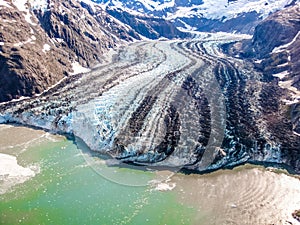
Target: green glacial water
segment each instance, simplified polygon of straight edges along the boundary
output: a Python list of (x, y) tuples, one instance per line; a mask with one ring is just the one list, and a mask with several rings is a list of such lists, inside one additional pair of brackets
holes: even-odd
[[(123, 168), (107, 166), (104, 160), (92, 155), (81, 145), (75, 145), (73, 141), (68, 140), (64, 137), (26, 128), (1, 125), (0, 130), (0, 194), (0, 224), (98, 224), (140, 224), (168, 224), (172, 225), (181, 224), (277, 224), (300, 224), (290, 216), (294, 210), (300, 207), (300, 183), (299, 179), (280, 173), (276, 173), (266, 169), (249, 166), (245, 166), (232, 170), (220, 171), (205, 175), (191, 175), (175, 174), (166, 181), (161, 179), (171, 174), (166, 171), (146, 171), (128, 168)], [(7, 155), (16, 157), (18, 165), (24, 169), (23, 174), (13, 170), (17, 165), (8, 162)], [(23, 178), (27, 179), (23, 182), (19, 182)]]
[[(179, 224), (190, 224), (190, 219), (194, 211), (176, 201), (175, 193), (169, 192), (165, 192), (155, 191), (148, 186), (143, 186), (137, 187), (119, 184), (108, 180), (94, 171), (94, 169), (87, 165), (86, 161), (81, 152), (72, 142), (64, 138), (52, 137), (49, 135), (29, 144), (26, 150), (20, 150), (20, 146), (17, 146), (15, 150), (18, 154), (18, 163), (24, 166), (35, 165), (40, 167), (40, 172), (34, 177), (25, 182), (14, 187), (12, 191), (0, 196), (0, 210), (1, 214), (0, 221), (1, 224)], [(154, 174), (150, 172), (145, 172), (138, 170), (132, 170), (124, 168), (108, 168), (107, 174), (111, 172), (125, 176), (131, 176), (127, 179), (134, 179), (137, 181), (149, 181), (154, 178)], [(10, 148), (9, 152), (13, 153), (15, 148)], [(104, 163), (100, 166), (105, 167)]]

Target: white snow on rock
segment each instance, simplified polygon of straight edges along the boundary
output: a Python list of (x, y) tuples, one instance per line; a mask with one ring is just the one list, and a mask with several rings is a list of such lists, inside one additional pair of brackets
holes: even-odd
[[(162, 1), (152, 0), (136, 0), (134, 6), (135, 10), (132, 9), (130, 4), (125, 3), (125, 1), (117, 0), (111, 0), (109, 6), (110, 7), (121, 8), (125, 9), (128, 11), (138, 13), (159, 11), (163, 11), (169, 8), (175, 9), (175, 12), (166, 14), (168, 15), (166, 19), (173, 20), (171, 19), (192, 17), (196, 16), (202, 18), (202, 17), (210, 19), (221, 19), (225, 18), (224, 21), (229, 19), (236, 18), (238, 14), (250, 12), (256, 12), (260, 14), (265, 19), (269, 14), (281, 9), (292, 2), (292, 0), (240, 0), (233, 2), (228, 3), (228, 0), (203, 0), (202, 5), (200, 0), (199, 3), (184, 7), (182, 6), (176, 8), (175, 0), (166, 0)], [(108, 3), (103, 3), (100, 5), (104, 8), (108, 6), (109, 1)]]
[(0, 42), (0, 46), (3, 46), (4, 44), (4, 42)]
[(236, 2), (230, 3), (226, 0), (213, 0), (215, 1), (208, 0), (204, 0), (202, 5), (200, 5), (189, 7), (178, 7), (178, 10), (173, 14), (168, 14), (168, 19), (174, 19), (180, 17), (191, 17), (195, 15), (207, 18), (214, 19), (221, 19), (224, 17), (226, 17), (224, 21), (230, 19), (237, 17), (238, 14), (250, 12), (256, 12), (262, 15), (263, 18), (266, 18), (269, 14), (281, 9), (285, 6), (291, 2), (291, 0), (271, 0), (267, 1), (263, 0), (240, 0)]
[(19, 11), (23, 11), (26, 12), (28, 11), (28, 7), (26, 6), (27, 2), (27, 0), (13, 0), (12, 3), (16, 6)]
[(123, 5), (120, 1), (114, 0), (112, 0), (112, 3), (114, 6), (122, 8), (123, 6)]
[(45, 11), (46, 10), (48, 5), (47, 0), (17, 0), (13, 0), (12, 2), (20, 11), (29, 12), (29, 5), (30, 3), (31, 9), (39, 9), (43, 11)]
[(278, 47), (275, 47), (272, 52), (273, 53), (279, 53), (283, 51), (286, 51), (286, 47), (287, 48), (291, 45), (296, 41), (299, 36), (300, 38), (300, 30), (295, 36), (292, 41), (286, 44), (282, 45)]
[(47, 10), (48, 6), (47, 0), (29, 0), (29, 2), (31, 6), (32, 9), (42, 10), (44, 12)]
[(82, 66), (77, 62), (73, 62), (72, 65), (73, 73), (70, 74), (74, 75), (80, 73), (86, 73), (92, 70), (89, 70), (91, 69)]
[(29, 10), (29, 8), (28, 1), (26, 0), (13, 0), (12, 2), (19, 11), (25, 12), (24, 17), (26, 21), (27, 22), (32, 25), (34, 26), (38, 25), (32, 21), (31, 18), (32, 16)]
[(36, 39), (36, 38), (33, 34), (27, 41), (16, 43), (12, 46), (17, 47), (19, 47), (25, 44), (32, 43), (30, 44), (34, 44), (34, 42)]
[(86, 4), (90, 5), (91, 8), (94, 13), (96, 12), (95, 5), (95, 3), (90, 0), (78, 0), (78, 2), (82, 2)]
[(16, 23), (18, 21), (14, 20), (11, 20), (3, 19), (2, 22), (7, 23)]
[(17, 161), (17, 157), (9, 155), (0, 153), (0, 195), (5, 193), (6, 192), (12, 187), (18, 184), (23, 183), (29, 179), (35, 176), (37, 172), (34, 171), (38, 171), (40, 169), (36, 168), (34, 170), (30, 168), (26, 168), (19, 165)]
[(290, 97), (293, 99), (291, 100), (283, 100), (286, 104), (290, 105), (291, 104), (299, 103), (300, 101), (300, 92), (297, 88), (293, 86), (293, 80), (288, 80), (284, 81), (279, 81), (279, 83), (278, 83), (281, 88), (289, 90), (291, 92)]
[(52, 44), (59, 43), (60, 43), (64, 42), (64, 40), (60, 38), (51, 38), (51, 40), (50, 40)]
[(10, 4), (6, 1), (4, 0), (0, 0), (0, 6), (6, 6), (4, 7), (12, 8)]
[(156, 1), (150, 0), (138, 0), (138, 2), (139, 2), (146, 8), (151, 11), (156, 10), (158, 11), (162, 10), (166, 8), (174, 7), (175, 5), (175, 0), (167, 0), (161, 3)]
[(46, 44), (45, 43), (42, 50), (45, 54), (47, 51), (50, 51), (51, 47), (50, 45)]
[(275, 77), (277, 77), (281, 80), (289, 74), (289, 72), (287, 71), (283, 71), (283, 72), (275, 74), (272, 75)]
[(30, 24), (34, 26), (38, 25), (32, 21), (31, 18), (32, 17), (30, 13), (28, 12), (25, 16), (25, 20)]

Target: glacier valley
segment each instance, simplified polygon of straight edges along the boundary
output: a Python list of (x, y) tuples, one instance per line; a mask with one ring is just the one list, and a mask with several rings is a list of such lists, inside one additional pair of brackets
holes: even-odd
[[(59, 84), (40, 95), (32, 98), (2, 103), (0, 107), (0, 123), (15, 123), (32, 126), (63, 134), (71, 134), (83, 140), (92, 150), (107, 154), (121, 162), (132, 163), (140, 165), (165, 166), (179, 169), (184, 168), (196, 171), (205, 171), (234, 166), (247, 162), (258, 162), (285, 164), (292, 168), (300, 168), (286, 148), (285, 143), (297, 143), (300, 139), (283, 124), (280, 132), (272, 127), (274, 114), (269, 113), (277, 110), (277, 103), (272, 101), (267, 102), (264, 96), (269, 92), (277, 92), (276, 86), (261, 80), (262, 75), (254, 69), (253, 63), (224, 55), (220, 45), (243, 39), (243, 36), (221, 33), (212, 34), (205, 33), (192, 40), (145, 41), (137, 42), (123, 47), (106, 58), (106, 62), (93, 68), (90, 72), (71, 76), (62, 80)], [(290, 123), (283, 119), (283, 123)], [(275, 116), (281, 117), (283, 113)]]

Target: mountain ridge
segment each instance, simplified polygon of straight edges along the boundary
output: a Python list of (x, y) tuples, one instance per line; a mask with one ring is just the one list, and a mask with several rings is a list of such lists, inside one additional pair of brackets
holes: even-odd
[(156, 0), (130, 1), (119, 0), (94, 0), (92, 1), (101, 4), (103, 8), (110, 8), (110, 10), (119, 9), (117, 10), (127, 11), (133, 15), (139, 16), (145, 14), (155, 17), (163, 18), (174, 23), (178, 27), (187, 30), (205, 31), (206, 32), (212, 31), (219, 32), (217, 31), (235, 32), (251, 34), (254, 32), (254, 27), (263, 19), (269, 15), (289, 5), (294, 4), (298, 0), (267, 0), (254, 0), (250, 1), (246, 0), (238, 0), (232, 1), (222, 0), (212, 1), (204, 0), (200, 1), (176, 0), (164, 0), (166, 1)]
[(140, 37), (135, 31), (130, 28), (125, 26), (98, 7), (98, 14), (93, 14), (76, 1), (61, 2), (55, 0), (50, 3), (35, 2), (36, 5), (30, 5), (30, 2), (21, 4), (21, 5), (14, 1), (6, 1), (0, 7), (4, 9), (0, 13), (1, 22), (0, 37), (0, 59), (1, 65), (0, 70), (1, 74), (0, 81), (0, 102), (9, 100), (23, 96), (31, 96), (35, 94), (39, 94), (65, 77), (71, 75), (75, 65), (80, 64), (79, 68), (83, 67), (91, 67), (102, 61), (100, 55), (115, 47), (125, 42), (131, 42), (136, 39), (140, 39)]

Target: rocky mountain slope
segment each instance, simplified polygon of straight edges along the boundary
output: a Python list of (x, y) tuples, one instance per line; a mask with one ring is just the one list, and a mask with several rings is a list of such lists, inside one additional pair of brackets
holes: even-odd
[(275, 79), (279, 86), (289, 92), (289, 95), (283, 100), (291, 109), (291, 118), (293, 122), (293, 128), (296, 133), (300, 134), (300, 52), (300, 2), (295, 5), (287, 8), (270, 16), (256, 27), (254, 35), (250, 43), (245, 41), (242, 46), (243, 51), (240, 55), (252, 58), (256, 58), (256, 66), (258, 70), (262, 71), (266, 80), (271, 81)]
[(140, 38), (136, 32), (110, 16), (99, 7), (93, 8), (83, 2), (71, 1), (36, 1), (32, 0), (28, 1), (2, 0), (0, 6), (0, 102), (6, 101), (23, 96), (31, 96), (42, 92), (62, 79), (75, 72), (80, 72), (81, 66), (90, 67), (101, 61), (102, 54), (110, 49), (115, 47), (123, 41), (132, 41)]
[(239, 33), (253, 33), (255, 25), (272, 13), (282, 9), (287, 5), (294, 4), (298, 0), (217, 0), (213, 1), (207, 0), (138, 0), (134, 1), (120, 0), (95, 0), (93, 1), (102, 4), (103, 8), (106, 8), (110, 10), (118, 9), (123, 11), (127, 11), (134, 15), (146, 15), (162, 18), (172, 22), (177, 26), (185, 30), (210, 31), (241, 32)]
[[(262, 73), (262, 80), (265, 84), (265, 90), (263, 95), (266, 99), (264, 105), (271, 101), (274, 105), (270, 108), (267, 108), (264, 113), (264, 119), (269, 127), (277, 128), (278, 132), (273, 135), (282, 141), (282, 147), (284, 154), (289, 155), (296, 159), (297, 165), (300, 165), (300, 53), (300, 2), (296, 4), (274, 14), (270, 16), (257, 26), (252, 39), (234, 44), (231, 54), (244, 59), (246, 58), (251, 60), (255, 63), (256, 70)], [(293, 135), (286, 135), (285, 129), (293, 131)]]
[(132, 14), (128, 12), (118, 8), (107, 8), (106, 11), (112, 16), (116, 18), (125, 24), (126, 24), (133, 28), (137, 32), (142, 35), (150, 39), (157, 39), (162, 37), (170, 39), (175, 38), (187, 38), (192, 36), (189, 33), (178, 30), (174, 23), (164, 19), (163, 18)]
[[(288, 8), (271, 16), (256, 28), (256, 31), (251, 46), (253, 46), (255, 56), (263, 60), (257, 64), (257, 68), (261, 69), (268, 78), (271, 74), (275, 78), (279, 86), (289, 92), (282, 99), (289, 109), (289, 117), (292, 123), (292, 129), (298, 136), (298, 141), (300, 134), (300, 4)], [(300, 151), (299, 153), (300, 146), (299, 145), (294, 148), (298, 153), (295, 157), (300, 158)], [(267, 37), (270, 41), (265, 41)]]

